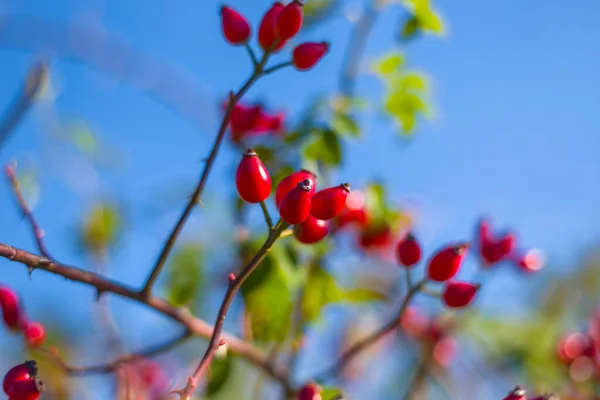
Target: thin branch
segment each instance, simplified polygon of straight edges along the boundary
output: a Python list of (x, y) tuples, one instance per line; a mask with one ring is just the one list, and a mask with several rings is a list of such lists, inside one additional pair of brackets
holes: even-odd
[(254, 70), (252, 74), (237, 93), (231, 94), (229, 103), (219, 128), (218, 133), (212, 147), (209, 157), (208, 157), (199, 181), (189, 201), (170, 234), (141, 292), (145, 296), (150, 296), (152, 288), (172, 250), (184, 226), (192, 211), (199, 202), (210, 173), (215, 161), (222, 142), (224, 138), (233, 108), (243, 95), (245, 94), (255, 81), (261, 77), (263, 73), (263, 68), (269, 57), (269, 53), (266, 52)]
[(12, 188), (12, 190), (21, 212), (29, 224), (34, 236), (40, 254), (49, 259), (53, 259), (46, 247), (43, 239), (44, 233), (34, 216), (21, 191), (20, 186), (15, 174), (14, 168), (12, 165), (8, 165), (5, 170), (6, 175)]
[[(19, 263), (34, 269), (40, 269), (59, 276), (94, 287), (97, 293), (112, 293), (145, 305), (168, 317), (181, 325), (194, 335), (205, 338), (210, 338), (213, 332), (213, 326), (191, 314), (187, 309), (175, 307), (162, 298), (154, 296), (147, 297), (135, 289), (127, 285), (110, 279), (103, 276), (77, 267), (69, 266), (6, 244), (0, 243), (0, 257)], [(279, 365), (271, 365), (266, 355), (258, 349), (234, 336), (227, 334), (223, 334), (223, 338), (228, 342), (229, 349), (244, 358), (251, 363), (261, 368), (273, 378), (281, 383), (284, 387), (292, 388), (287, 376), (287, 369)]]
[(410, 400), (419, 392), (420, 392), (426, 382), (427, 378), (432, 355), (427, 353), (420, 362), (410, 383), (408, 386), (406, 391), (401, 400)]
[(293, 62), (291, 61), (287, 61), (289, 62), (284, 62), (276, 65), (272, 67), (268, 68), (263, 71), (263, 74), (266, 75), (274, 72), (280, 69), (293, 65)]
[(6, 111), (0, 121), (0, 152), (14, 130), (18, 125), (29, 109), (35, 97), (42, 85), (47, 74), (47, 64), (43, 61), (39, 61), (30, 68), (24, 84), (13, 102)]
[(247, 44), (246, 42), (245, 46), (250, 57), (254, 68), (255, 67), (259, 64), (259, 62), (254, 51), (248, 42)]
[[(218, 313), (215, 324), (213, 333), (206, 351), (202, 359), (185, 387), (177, 392), (183, 400), (191, 399), (197, 385), (214, 352), (218, 348), (226, 316), (230, 306), (237, 292), (243, 283), (257, 267), (269, 252), (284, 230), (287, 228), (288, 224), (280, 220), (271, 232), (260, 249), (239, 274), (231, 277), (228, 289), (225, 295)], [(285, 389), (289, 391), (289, 386)]]
[(274, 227), (273, 222), (268, 209), (265, 202), (261, 200), (260, 205), (264, 215), (265, 220), (269, 229), (270, 230), (274, 229)]
[(317, 375), (316, 381), (326, 380), (328, 378), (336, 375), (343, 370), (354, 357), (364, 350), (377, 342), (389, 333), (398, 328), (401, 322), (401, 318), (414, 296), (419, 293), (426, 282), (426, 279), (423, 279), (410, 289), (404, 299), (397, 314), (388, 322), (370, 335), (359, 341), (344, 352), (342, 355), (332, 367)]
[(114, 371), (124, 364), (132, 362), (139, 359), (152, 357), (161, 353), (166, 352), (176, 347), (192, 336), (187, 330), (184, 334), (178, 336), (165, 342), (148, 348), (139, 352), (122, 356), (109, 363), (89, 366), (72, 366), (67, 363), (54, 351), (46, 349), (39, 349), (51, 358), (53, 362), (60, 366), (67, 375), (78, 376), (98, 374), (109, 373)]

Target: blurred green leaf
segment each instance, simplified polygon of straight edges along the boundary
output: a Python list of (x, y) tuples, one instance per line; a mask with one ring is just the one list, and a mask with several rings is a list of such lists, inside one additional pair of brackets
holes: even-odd
[(74, 146), (83, 153), (89, 155), (94, 155), (98, 151), (99, 145), (95, 135), (92, 129), (87, 123), (80, 121), (73, 121), (67, 127), (67, 133)]
[(331, 387), (324, 387), (321, 393), (322, 400), (335, 400), (341, 397), (343, 392), (339, 389)]
[[(292, 284), (292, 269), (288, 254), (281, 248), (276, 245), (256, 269), (243, 284), (241, 290), (245, 301), (246, 309), (251, 321), (252, 333), (255, 340), (265, 342), (280, 342), (285, 339), (291, 322), (292, 304), (290, 284)], [(251, 244), (247, 254), (255, 254), (258, 249), (257, 244)]]
[(343, 292), (339, 287), (333, 276), (323, 269), (319, 262), (316, 261), (311, 265), (306, 282), (301, 306), (303, 315), (303, 320), (308, 323), (314, 321), (319, 315), (323, 307), (333, 302), (337, 302), (343, 298)]
[(383, 57), (375, 62), (373, 68), (375, 72), (384, 75), (388, 75), (397, 71), (403, 66), (404, 62), (404, 58), (401, 52), (394, 52)]
[(258, 154), (260, 158), (263, 163), (268, 163), (274, 160), (275, 158), (275, 152), (272, 148), (265, 146), (254, 146), (254, 151)]
[(332, 130), (326, 129), (318, 129), (313, 132), (314, 141), (305, 148), (304, 153), (305, 157), (309, 160), (317, 161), (330, 166), (338, 166), (342, 161), (341, 146), (338, 136)]
[(400, 86), (401, 85), (408, 90), (422, 91), (426, 92), (429, 88), (429, 84), (427, 78), (423, 75), (417, 72), (413, 72), (404, 74), (401, 78)]
[(120, 212), (116, 206), (107, 202), (95, 204), (84, 218), (81, 229), (81, 237), (84, 248), (89, 251), (98, 255), (106, 250), (115, 243), (122, 227), (122, 218)]
[(199, 293), (203, 282), (203, 267), (202, 263), (203, 251), (201, 246), (196, 243), (187, 243), (177, 249), (170, 262), (169, 269), (167, 287), (167, 299), (173, 304), (179, 306), (185, 306), (192, 302)]
[(310, 29), (329, 18), (333, 13), (339, 2), (335, 0), (309, 0), (304, 2), (303, 11), (304, 18), (302, 28), (304, 30)]
[[(445, 32), (444, 24), (441, 18), (433, 8), (431, 4), (431, 0), (404, 0), (405, 6), (412, 12), (413, 16), (405, 25), (404, 32), (408, 32), (409, 36), (402, 35), (406, 38), (410, 36), (410, 34), (414, 34), (415, 30), (420, 30), (424, 32), (433, 33), (441, 35)], [(406, 28), (409, 24), (414, 26)], [(410, 22), (414, 20), (416, 22)]]
[(378, 301), (384, 301), (389, 300), (385, 294), (378, 292), (374, 290), (362, 288), (346, 289), (342, 295), (343, 300), (354, 303), (358, 303)]
[(404, 22), (403, 23), (401, 33), (401, 38), (406, 41), (414, 38), (419, 31), (420, 27), (421, 27), (420, 20), (413, 16)]
[(359, 126), (355, 119), (351, 116), (347, 114), (339, 113), (335, 113), (330, 122), (333, 131), (345, 136), (360, 137), (361, 131)]
[(215, 356), (211, 362), (210, 366), (210, 370), (208, 374), (208, 379), (206, 384), (205, 393), (208, 396), (213, 395), (221, 389), (230, 377), (233, 365), (233, 357), (229, 351), (225, 356)]

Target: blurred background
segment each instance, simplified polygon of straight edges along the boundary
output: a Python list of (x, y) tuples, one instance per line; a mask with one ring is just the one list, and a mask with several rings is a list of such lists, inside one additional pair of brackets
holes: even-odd
[[(570, 398), (592, 399), (600, 378), (595, 351), (564, 351), (560, 340), (571, 332), (585, 332), (586, 342), (598, 337), (588, 325), (598, 303), (598, 270), (600, 147), (600, 81), (596, 75), (600, 67), (600, 2), (589, 0), (571, 2), (502, 0), (453, 2), (426, 0), (384, 1), (306, 0), (304, 28), (272, 61), (287, 62), (294, 46), (304, 41), (330, 41), (330, 53), (313, 69), (304, 73), (288, 67), (261, 79), (242, 100), (280, 118), (281, 126), (269, 132), (228, 133), (202, 199), (156, 287), (155, 292), (212, 324), (226, 287), (228, 275), (266, 235), (260, 207), (242, 204), (235, 191), (234, 174), (244, 148), (255, 147), (277, 183), (293, 170), (302, 167), (318, 170), (320, 188), (349, 181), (373, 223), (348, 225), (317, 246), (305, 246), (287, 238), (265, 262), (268, 271), (237, 297), (225, 330), (247, 339), (292, 367), (293, 382), (299, 386), (331, 365), (344, 347), (388, 321), (402, 301), (405, 277), (392, 256), (395, 241), (412, 228), (427, 256), (446, 243), (474, 239), (480, 217), (489, 217), (495, 230), (515, 233), (519, 250), (540, 249), (545, 255), (545, 267), (532, 273), (508, 261), (483, 270), (474, 249), (458, 276), (465, 280), (480, 280), (483, 286), (472, 308), (448, 315), (436, 297), (418, 296), (413, 310), (436, 322), (451, 320), (452, 329), (427, 339), (402, 328), (363, 354), (335, 379), (320, 384), (342, 390), (347, 399), (464, 399), (501, 399), (518, 383), (537, 393), (552, 391)], [(218, 2), (0, 0), (0, 113), (10, 113), (33, 66), (44, 59), (48, 69), (27, 113), (0, 148), (0, 163), (14, 163), (21, 188), (45, 234), (44, 239), (51, 254), (64, 263), (95, 271), (140, 288), (196, 183), (217, 132), (228, 91), (237, 90), (253, 70), (245, 48), (231, 46), (222, 38)], [(47, 326), (47, 346), (56, 346), (71, 365), (100, 364), (178, 335), (182, 328), (143, 306), (108, 294), (99, 305), (91, 288), (42, 271), (28, 275), (26, 267), (0, 259), (0, 283), (17, 291), (31, 318)], [(49, 388), (43, 399), (117, 399), (122, 374), (69, 378), (41, 352), (25, 350), (21, 336), (0, 328), (0, 371), (34, 356)], [(203, 399), (281, 399), (280, 386), (248, 363), (230, 354), (217, 357)], [(154, 357), (152, 383), (158, 392), (181, 386), (205, 350), (206, 342), (195, 337), (176, 349)], [(0, 242), (36, 252), (35, 243), (8, 184), (0, 184)], [(231, 0), (228, 4), (246, 16), (255, 31), (271, 2)], [(296, 302), (309, 279), (319, 279), (314, 302), (303, 302), (300, 325), (293, 317)], [(432, 361), (424, 355), (449, 336)], [(363, 294), (325, 298), (331, 292)]]

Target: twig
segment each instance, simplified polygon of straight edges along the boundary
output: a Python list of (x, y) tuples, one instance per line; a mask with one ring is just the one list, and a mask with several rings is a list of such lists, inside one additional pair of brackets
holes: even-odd
[(246, 43), (245, 46), (250, 57), (254, 68), (255, 67), (259, 64), (259, 63), (255, 53), (249, 43)]
[[(95, 273), (75, 267), (66, 265), (6, 244), (0, 243), (0, 257), (25, 265), (33, 269), (40, 269), (65, 278), (72, 281), (80, 282), (95, 288), (97, 293), (112, 293), (132, 300), (145, 305), (168, 317), (181, 325), (197, 337), (210, 338), (213, 331), (213, 326), (194, 316), (185, 309), (175, 307), (162, 298), (155, 296), (146, 297), (138, 290)], [(279, 365), (273, 365), (268, 362), (268, 357), (260, 351), (249, 344), (232, 335), (224, 334), (223, 338), (227, 340), (229, 348), (232, 352), (236, 353), (251, 363), (261, 368), (285, 387), (292, 388), (287, 378), (287, 369)]]
[(5, 172), (11, 186), (21, 212), (28, 222), (33, 233), (40, 254), (49, 259), (53, 259), (53, 258), (48, 251), (43, 240), (44, 233), (34, 216), (20, 189), (20, 185), (16, 177), (13, 165), (7, 165), (5, 171)]
[(374, 344), (390, 332), (398, 328), (401, 322), (401, 318), (414, 296), (419, 293), (426, 282), (425, 278), (416, 284), (409, 290), (404, 299), (397, 314), (387, 323), (365, 338), (359, 341), (348, 349), (342, 355), (332, 367), (317, 375), (316, 381), (321, 381), (336, 375), (344, 369), (353, 358), (365, 349)]
[(287, 61), (289, 62), (284, 62), (276, 65), (272, 67), (265, 69), (263, 73), (265, 75), (272, 73), (280, 69), (293, 65), (293, 62), (291, 61)]
[(105, 364), (86, 366), (72, 366), (66, 363), (55, 351), (47, 349), (39, 349), (51, 358), (53, 362), (60, 366), (68, 375), (77, 376), (100, 374), (112, 372), (124, 364), (132, 362), (142, 358), (147, 358), (168, 351), (182, 343), (186, 340), (191, 337), (191, 333), (187, 331), (185, 333), (167, 341), (139, 352), (119, 357), (113, 361)]
[[(232, 276), (228, 289), (225, 295), (218, 313), (215, 324), (213, 333), (206, 351), (202, 359), (185, 387), (177, 392), (182, 400), (187, 400), (191, 399), (196, 387), (214, 352), (218, 347), (226, 316), (226, 315), (235, 295), (243, 283), (252, 273), (269, 252), (283, 231), (287, 228), (288, 224), (280, 220), (270, 233), (263, 245), (257, 253), (237, 276)], [(288, 386), (285, 390), (289, 390)]]
[(261, 200), (260, 205), (264, 215), (265, 220), (269, 229), (270, 230), (274, 229), (274, 227), (273, 222), (268, 209), (265, 202)]
[(182, 230), (193, 209), (198, 203), (202, 194), (209, 175), (225, 135), (231, 114), (236, 104), (251, 86), (257, 80), (262, 76), (264, 67), (269, 57), (269, 52), (265, 52), (261, 60), (255, 67), (253, 73), (242, 86), (236, 94), (231, 93), (229, 102), (221, 123), (209, 156), (206, 161), (201, 177), (189, 201), (170, 234), (141, 292), (145, 296), (150, 296), (153, 285), (158, 277)]
[(24, 84), (17, 95), (11, 106), (9, 107), (0, 121), (0, 152), (10, 136), (12, 132), (17, 126), (29, 109), (35, 96), (38, 92), (47, 74), (47, 64), (43, 61), (39, 61), (30, 68)]
[(402, 399), (403, 400), (411, 400), (417, 392), (419, 392), (425, 383), (427, 378), (429, 368), (431, 360), (431, 354), (427, 354), (420, 362), (412, 379)]

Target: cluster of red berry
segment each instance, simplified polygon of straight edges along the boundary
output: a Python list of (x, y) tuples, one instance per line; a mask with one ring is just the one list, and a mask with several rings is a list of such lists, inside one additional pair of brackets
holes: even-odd
[[(236, 103), (231, 112), (228, 126), (231, 133), (231, 138), (234, 143), (238, 143), (247, 136), (252, 136), (263, 135), (272, 132), (277, 133), (281, 132), (283, 128), (284, 114), (281, 112), (271, 114), (266, 111), (261, 104), (247, 105)], [(223, 104), (223, 109), (226, 110), (229, 104), (228, 101)]]
[(440, 367), (448, 367), (455, 356), (457, 351), (457, 340), (449, 335), (453, 326), (452, 321), (439, 318), (430, 320), (429, 318), (414, 307), (408, 307), (402, 315), (400, 322), (400, 326), (402, 330), (407, 336), (416, 340), (420, 343), (424, 351), (432, 355), (433, 360)]
[[(275, 193), (275, 202), (282, 220), (287, 224), (294, 225), (294, 235), (298, 241), (308, 244), (315, 243), (323, 239), (329, 233), (329, 221), (338, 216), (342, 211), (345, 205), (350, 186), (346, 183), (317, 192), (316, 175), (308, 170), (301, 170), (284, 178), (279, 184)], [(243, 157), (236, 171), (236, 188), (241, 198), (248, 203), (259, 203), (264, 201), (270, 196), (272, 188), (271, 178), (266, 168), (254, 150), (250, 149)]]
[(573, 332), (565, 335), (559, 342), (557, 349), (557, 355), (562, 364), (566, 366), (569, 370), (569, 374), (574, 382), (583, 382), (588, 381), (593, 378), (600, 379), (600, 310), (597, 310), (591, 318), (589, 324), (587, 331), (577, 332)]
[(38, 322), (31, 322), (27, 319), (23, 308), (16, 293), (6, 286), (0, 286), (0, 306), (4, 323), (11, 331), (23, 333), (26, 343), (30, 347), (38, 347), (42, 345), (45, 339), (45, 330), (43, 325)]
[(559, 400), (558, 396), (554, 394), (545, 394), (533, 397), (527, 397), (526, 392), (521, 386), (517, 386), (510, 392), (509, 392), (508, 396), (502, 400)]
[[(321, 391), (322, 393), (322, 387), (312, 382), (307, 384), (299, 390), (297, 396), (297, 400), (322, 400)], [(338, 398), (340, 400), (344, 400), (339, 398)]]
[[(275, 2), (263, 17), (258, 30), (258, 41), (262, 49), (266, 52), (276, 52), (282, 49), (290, 38), (295, 36), (301, 29), (303, 20), (303, 3), (298, 0), (294, 0), (285, 6), (282, 2)], [(251, 37), (251, 26), (245, 17), (231, 7), (223, 6), (221, 10), (222, 28), (225, 39), (232, 45), (246, 45)], [(292, 64), (299, 70), (307, 70), (311, 68), (327, 53), (330, 45), (326, 42), (307, 42), (297, 45), (293, 51)]]
[(5, 392), (9, 397), (9, 400), (35, 400), (39, 398), (41, 392), (45, 390), (44, 384), (41, 380), (37, 378), (37, 369), (35, 361), (26, 361), (22, 364), (16, 365), (7, 372), (3, 381), (3, 388)]

